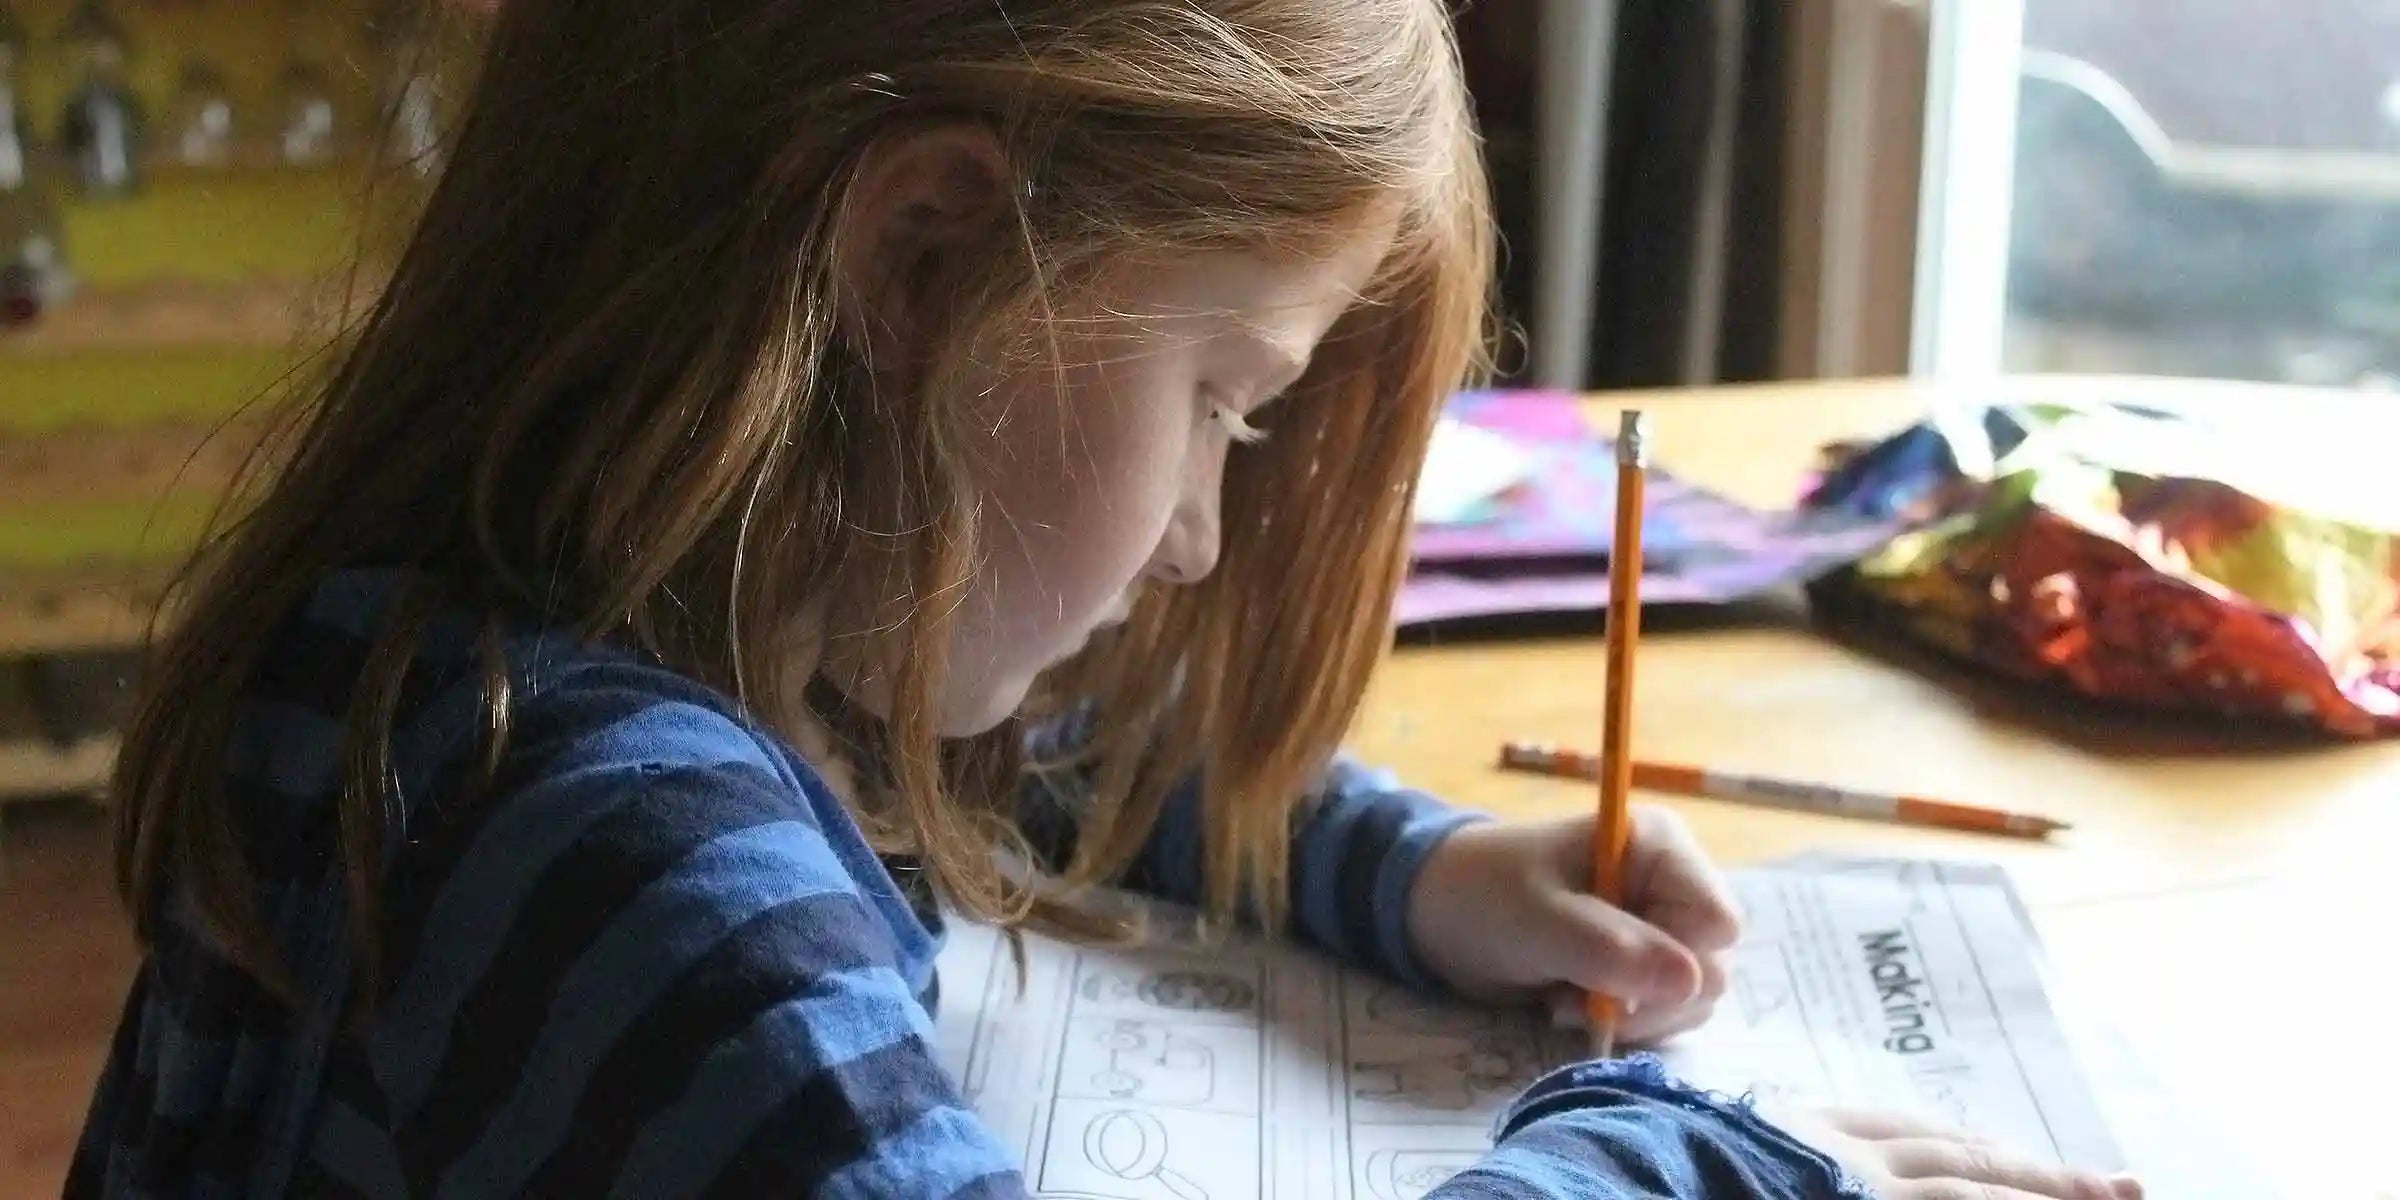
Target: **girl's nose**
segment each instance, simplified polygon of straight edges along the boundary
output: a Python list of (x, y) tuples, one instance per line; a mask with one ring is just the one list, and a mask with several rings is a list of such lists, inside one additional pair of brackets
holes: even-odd
[(1211, 500), (1185, 505), (1170, 525), (1150, 566), (1152, 577), (1174, 585), (1194, 584), (1207, 577), (1216, 566), (1221, 548), (1220, 522), (1216, 504)]

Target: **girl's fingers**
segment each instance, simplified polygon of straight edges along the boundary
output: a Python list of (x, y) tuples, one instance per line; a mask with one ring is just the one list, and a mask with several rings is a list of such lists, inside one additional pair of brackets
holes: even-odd
[(1552, 926), (1534, 935), (1547, 942), (1542, 959), (1557, 963), (1562, 980), (1584, 989), (1604, 992), (1632, 1009), (1681, 1006), (1696, 997), (1705, 982), (1703, 968), (1695, 955), (1674, 937), (1647, 922), (1589, 895), (1570, 893), (1560, 898)]
[(1896, 1186), (1877, 1193), (1889, 1200), (2057, 1200), (2042, 1193), (2034, 1193), (2001, 1186), (1945, 1179), (1903, 1181)]
[(2140, 1190), (2121, 1190), (2122, 1181), (2052, 1163), (2039, 1162), (1985, 1145), (1938, 1137), (1887, 1140), (1877, 1148), (1891, 1175), (1903, 1180), (1942, 1180), (2009, 1189), (2053, 1200), (2136, 1200)]
[(1741, 923), (1738, 900), (1689, 827), (1669, 810), (1643, 805), (1634, 811), (1634, 845), (1629, 855), (1626, 897), (1631, 908), (1694, 950), (1702, 953), (1730, 949), (1740, 939)]
[(1651, 1047), (1696, 1029), (1706, 1023), (1711, 1011), (1708, 1006), (1696, 1002), (1671, 1009), (1643, 1009), (1620, 1026), (1619, 1040), (1630, 1046), (1644, 1048)]
[(1636, 1045), (1652, 1045), (1698, 1028), (1707, 1022), (1726, 987), (1726, 975), (1721, 955), (1701, 955), (1702, 982), (1699, 992), (1690, 1000), (1678, 1006), (1643, 1008), (1630, 1015), (1622, 1025), (1621, 1038)]

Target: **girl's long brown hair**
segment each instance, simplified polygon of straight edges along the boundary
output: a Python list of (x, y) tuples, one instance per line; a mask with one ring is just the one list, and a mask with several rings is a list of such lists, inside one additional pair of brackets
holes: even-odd
[[(855, 165), (877, 139), (930, 124), (970, 122), (992, 131), (1016, 174), (1012, 228), (945, 345), (1005, 321), (1036, 322), (1046, 300), (1130, 257), (1227, 249), (1305, 251), (1369, 213), (1401, 213), (1396, 246), (1277, 415), (1274, 438), (1234, 454), (1225, 480), (1222, 565), (1207, 582), (1146, 597), (1131, 623), (1055, 673), (1043, 694), (1091, 704), (1101, 720), (1080, 762), (1095, 781), (1068, 887), (1120, 871), (1177, 781), (1205, 772), (1207, 896), (1220, 916), (1247, 900), (1272, 921), (1282, 910), (1291, 811), (1344, 735), (1385, 644), (1419, 462), (1441, 400), (1479, 365), (1493, 255), (1481, 166), (1446, 15), (1435, 0), (515, 0), (494, 19), (443, 170), (383, 289), (297, 405), (175, 591), (115, 777), (119, 887), (146, 935), (166, 888), (185, 887), (235, 960), (272, 982), (281, 976), (220, 775), (235, 704), (276, 626), (332, 567), (359, 562), (413, 565), (422, 580), (381, 634), (348, 715), (339, 821), (354, 931), (373, 963), (393, 712), (423, 618), (437, 603), (548, 621), (638, 647), (732, 696), (765, 727), (788, 733), (806, 718), (792, 619), (870, 563), (906, 595), (938, 596), (970, 576), (980, 530), (963, 465), (979, 436), (950, 405), (861, 386), (833, 266)], [(1018, 921), (1057, 893), (1005, 870), (1013, 728), (945, 745), (935, 723), (949, 613), (929, 603), (888, 644), (893, 696), (873, 747), (894, 786), (861, 817), (882, 848), (920, 856), (952, 902), (983, 918)], [(505, 742), (511, 701), (505, 664), (487, 653), (487, 764)]]

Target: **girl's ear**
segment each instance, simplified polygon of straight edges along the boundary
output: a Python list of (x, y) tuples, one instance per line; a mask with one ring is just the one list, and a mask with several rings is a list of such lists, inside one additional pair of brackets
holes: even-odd
[(978, 126), (952, 125), (900, 134), (872, 145), (863, 156), (837, 223), (835, 269), (845, 331), (876, 365), (903, 363), (922, 350), (922, 340), (944, 325), (960, 285), (984, 265), (980, 257), (994, 252), (1008, 212), (1011, 172), (996, 138)]

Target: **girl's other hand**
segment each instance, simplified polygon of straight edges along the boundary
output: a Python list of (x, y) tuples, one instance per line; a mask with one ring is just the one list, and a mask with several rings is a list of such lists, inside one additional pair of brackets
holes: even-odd
[(1884, 1200), (2140, 1200), (2144, 1190), (2130, 1177), (2103, 1175), (2031, 1159), (1963, 1132), (1940, 1127), (1907, 1115), (1827, 1108), (1775, 1111), (1766, 1115), (1789, 1134), (1833, 1157)]
[(1594, 989), (1615, 997), (1626, 1008), (1619, 1039), (1637, 1045), (1660, 1040), (1705, 1022), (1725, 986), (1727, 953), (1738, 939), (1741, 924), (1731, 892), (1681, 820), (1664, 808), (1636, 805), (1626, 861), (1623, 910), (1605, 903), (1589, 891), (1595, 815), (1534, 822), (1494, 822), (1465, 826), (1445, 839), (1423, 866), (1408, 902), (1408, 924), (1418, 958), (1433, 975), (1463, 995), (1482, 1000), (1551, 1003), (1555, 1011), (1581, 1013), (1583, 993)]

